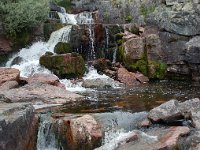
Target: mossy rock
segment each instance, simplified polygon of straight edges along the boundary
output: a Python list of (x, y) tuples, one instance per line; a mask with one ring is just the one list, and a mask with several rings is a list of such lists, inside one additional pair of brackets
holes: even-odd
[(63, 27), (63, 24), (59, 23), (45, 23), (43, 28), (44, 32), (44, 36), (45, 40), (48, 40), (50, 37), (51, 33), (57, 30), (58, 30)]
[(126, 64), (127, 69), (130, 71), (138, 71), (145, 75), (146, 76), (148, 76), (148, 70), (147, 61), (145, 60), (139, 60), (134, 63), (130, 64)]
[(81, 55), (76, 54), (78, 55), (75, 56), (74, 54), (67, 53), (69, 54), (51, 55), (43, 55), (40, 59), (40, 64), (52, 71), (55, 74), (61, 78), (78, 78), (83, 76), (85, 72), (86, 68), (85, 67), (85, 62)]
[(60, 42), (55, 46), (54, 51), (54, 52), (58, 54), (62, 54), (71, 53), (72, 51), (72, 47), (70, 43), (66, 43)]
[(24, 32), (16, 33), (16, 36), (12, 37), (11, 38), (14, 43), (13, 48), (13, 49), (17, 49), (23, 47), (25, 47), (30, 41), (30, 32), (26, 30), (22, 31)]
[(148, 66), (148, 73), (149, 71), (148, 77), (154, 79), (164, 79), (165, 76), (167, 71), (167, 65), (161, 62), (157, 61), (149, 61)]

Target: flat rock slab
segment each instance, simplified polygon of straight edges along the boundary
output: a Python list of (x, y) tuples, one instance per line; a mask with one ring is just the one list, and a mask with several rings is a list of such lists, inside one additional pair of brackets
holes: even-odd
[(80, 99), (83, 98), (82, 96), (65, 90), (65, 89), (47, 84), (37, 82), (33, 82), (35, 83), (28, 84), (24, 86), (19, 88), (1, 91), (0, 90), (0, 95), (5, 98), (10, 100), (12, 102), (32, 102), (32, 103), (40, 101), (41, 102), (52, 104), (62, 104), (71, 101), (75, 101)]
[(7, 81), (19, 81), (20, 79), (20, 71), (18, 69), (10, 68), (0, 68), (0, 85), (1, 85)]

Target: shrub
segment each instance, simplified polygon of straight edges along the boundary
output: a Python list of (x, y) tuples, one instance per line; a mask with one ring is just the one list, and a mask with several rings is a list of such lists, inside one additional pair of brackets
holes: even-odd
[(8, 35), (12, 37), (17, 35), (17, 33), (19, 33), (25, 30), (27, 31), (38, 25), (42, 22), (43, 22), (47, 19), (49, 11), (49, 0), (1, 0), (0, 3), (0, 16), (3, 26), (4, 29), (7, 34)]

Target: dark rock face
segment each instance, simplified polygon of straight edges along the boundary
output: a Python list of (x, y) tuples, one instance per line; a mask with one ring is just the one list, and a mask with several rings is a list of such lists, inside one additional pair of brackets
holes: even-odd
[(35, 115), (33, 106), (29, 104), (25, 103), (10, 103), (12, 104), (4, 103), (0, 103), (1, 107), (0, 110), (1, 116), (0, 127), (1, 125), (0, 140), (0, 149), (3, 150), (14, 150), (12, 149), (19, 150), (28, 150), (26, 149), (33, 150), (34, 148), (34, 141), (36, 140), (37, 134), (36, 130), (37, 128), (37, 118), (35, 118)]
[(45, 55), (41, 56), (40, 60), (40, 64), (44, 66), (53, 72), (53, 73), (62, 78), (63, 78), (82, 77), (85, 72), (85, 63), (82, 57), (82, 56), (79, 55), (75, 53), (67, 53), (69, 54), (51, 55)]

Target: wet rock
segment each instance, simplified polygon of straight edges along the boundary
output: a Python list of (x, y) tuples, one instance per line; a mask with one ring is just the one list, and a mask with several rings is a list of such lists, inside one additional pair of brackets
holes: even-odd
[(181, 150), (190, 150), (188, 149), (195, 150), (199, 150), (200, 148), (200, 131), (191, 131), (189, 135), (181, 138), (180, 137), (177, 145), (177, 148)]
[(136, 79), (135, 73), (129, 72), (127, 69), (123, 68), (119, 68), (117, 72), (117, 80), (121, 82), (122, 83), (123, 83), (127, 86), (134, 86), (139, 84), (139, 83)]
[(14, 58), (11, 64), (11, 66), (15, 65), (19, 65), (22, 61), (23, 60), (20, 56), (16, 56), (18, 57)]
[(19, 82), (20, 78), (20, 71), (16, 69), (12, 68), (0, 68), (0, 85), (1, 85), (7, 81), (15, 81)]
[(110, 141), (114, 143), (110, 144), (112, 143), (108, 143), (96, 149), (97, 150), (106, 150), (110, 148), (112, 149), (119, 150), (127, 149), (126, 145), (128, 145), (128, 144), (138, 140), (139, 138), (138, 134), (133, 131), (127, 134), (127, 135), (120, 139), (115, 139), (117, 140), (113, 139), (116, 141)]
[(164, 121), (165, 122), (170, 122), (179, 119), (183, 118), (182, 117), (182, 115), (179, 109), (178, 110), (179, 102), (176, 100), (171, 100), (151, 110), (148, 115), (148, 118), (154, 122)]
[(33, 106), (29, 104), (25, 103), (14, 103), (10, 104), (4, 103), (0, 103), (0, 115), (1, 113), (0, 122), (1, 131), (0, 134), (0, 149), (3, 150), (26, 150), (24, 149), (34, 150), (35, 144), (33, 141), (35, 141), (37, 136), (37, 130), (36, 132), (37, 126), (37, 118), (35, 118), (35, 115)]
[(195, 128), (200, 129), (200, 111), (192, 111), (191, 113), (191, 117), (193, 125)]
[(115, 81), (113, 79), (109, 78), (98, 78), (94, 79), (84, 79), (83, 82), (82, 86), (88, 88), (99, 88), (97, 89), (112, 88), (113, 86)]
[(61, 84), (63, 83), (60, 83), (59, 79), (56, 75), (46, 74), (35, 74), (33, 75), (28, 77), (27, 81), (29, 84), (33, 82), (38, 82), (52, 85), (60, 87), (65, 87), (65, 86)]
[(192, 111), (196, 111), (200, 110), (200, 99), (198, 98), (193, 98), (195, 99), (191, 99), (181, 103), (179, 103), (179, 110), (183, 113), (191, 112)]
[(82, 98), (82, 96), (70, 92), (65, 90), (65, 89), (51, 85), (37, 82), (32, 82), (34, 83), (26, 84), (26, 85), (19, 88), (7, 90), (0, 91), (0, 95), (5, 96), (3, 97), (7, 98), (13, 102), (30, 102), (35, 103), (40, 102), (52, 104), (62, 104), (70, 101), (74, 101), (78, 100)]
[(67, 137), (66, 136), (68, 142), (70, 142), (69, 144), (72, 150), (73, 149), (93, 149), (100, 145), (102, 143), (100, 142), (103, 135), (102, 134), (101, 128), (97, 121), (96, 122), (95, 118), (90, 115), (84, 115), (84, 116), (76, 118), (70, 120), (66, 119), (64, 121), (67, 127), (68, 132)]
[(81, 55), (79, 55), (75, 53), (67, 53), (69, 54), (51, 55), (44, 55), (40, 57), (40, 64), (44, 66), (53, 72), (53, 73), (62, 78), (71, 78), (82, 77), (85, 72), (85, 63)]

